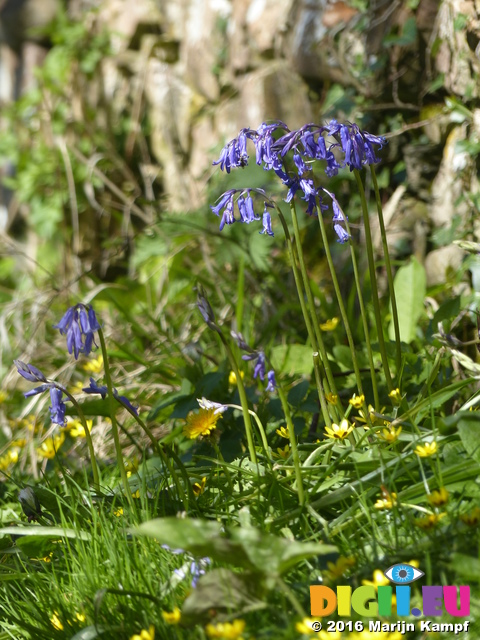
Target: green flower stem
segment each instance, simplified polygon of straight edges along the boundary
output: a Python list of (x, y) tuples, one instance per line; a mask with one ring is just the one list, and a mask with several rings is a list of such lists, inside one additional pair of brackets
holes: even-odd
[(228, 467), (217, 443), (214, 434), (209, 440), (213, 447), (220, 463), (224, 471), (230, 491), (231, 491), (233, 495), (234, 489), (230, 473)]
[[(151, 430), (135, 412), (131, 410), (120, 402), (121, 406), (125, 408), (140, 426), (149, 438), (154, 449), (161, 458), (169, 472), (176, 487), (179, 498), (184, 504), (186, 510), (188, 511), (188, 501), (182, 486), (169, 457), (165, 452), (163, 446), (159, 444)], [(183, 465), (172, 448), (169, 453), (175, 461), (182, 474), (186, 487), (190, 487), (190, 481), (187, 473), (185, 470)], [(192, 500), (194, 497), (193, 492), (192, 490), (190, 497)]]
[(323, 418), (327, 426), (331, 426), (332, 422), (329, 412), (322, 381), (322, 376), (320, 359), (316, 341), (310, 318), (305, 303), (302, 284), (296, 261), (295, 253), (291, 237), (286, 222), (280, 209), (275, 205), (282, 225), (283, 227), (292, 269), (304, 320), (311, 345), (313, 349), (313, 361), (316, 384)]
[(235, 373), (237, 384), (243, 415), (248, 447), (250, 458), (253, 464), (258, 465), (253, 438), (253, 431), (248, 404), (245, 388), (237, 363), (231, 348), (221, 330), (217, 328), (217, 332), (223, 344), (232, 369)]
[(317, 214), (326, 256), (330, 271), (334, 288), (339, 306), (340, 312), (346, 333), (351, 353), (353, 366), (358, 390), (360, 395), (364, 395), (362, 386), (361, 377), (356, 354), (355, 346), (351, 329), (339, 285), (329, 246), (325, 225), (323, 218), (322, 212), (317, 206)]
[(389, 367), (385, 344), (378, 291), (371, 233), (368, 209), (363, 185), (359, 171), (354, 168), (354, 172), (359, 192), (362, 206), (362, 210), (365, 233), (365, 240), (371, 285), (373, 307), (383, 368), (387, 385), (389, 392), (394, 388)]
[(284, 390), (277, 380), (277, 390), (282, 406), (287, 424), (290, 443), (292, 452), (292, 456), (294, 465), (299, 502), (301, 506), (305, 504), (305, 497), (301, 472), (301, 467), (298, 452), (295, 433), (290, 410)]
[[(376, 377), (376, 373), (371, 346), (368, 323), (363, 297), (362, 292), (362, 288), (359, 275), (358, 265), (352, 241), (350, 238), (349, 242), (354, 275), (363, 327), (365, 340), (369, 362), (370, 373), (372, 382), (375, 409), (378, 411), (380, 407), (378, 389)], [(350, 231), (347, 219), (345, 219), (346, 229), (350, 236)], [(367, 416), (369, 413), (367, 404), (365, 401), (364, 406)]]
[(96, 490), (99, 490), (100, 484), (99, 473), (95, 455), (92, 437), (88, 428), (85, 416), (79, 404), (73, 396), (66, 389), (62, 387), (62, 390), (72, 403), (77, 411), (84, 430), (91, 461), (93, 478)]
[(370, 165), (371, 174), (373, 183), (376, 202), (381, 235), (388, 283), (392, 312), (396, 346), (396, 360), (397, 376), (401, 369), (402, 358), (400, 333), (398, 315), (394, 285), (393, 273), (390, 258), (388, 246), (380, 194), (374, 166)]
[(113, 394), (113, 388), (106, 345), (102, 328), (98, 329), (98, 331), (104, 364), (105, 379), (108, 391), (108, 397), (113, 436), (119, 470), (126, 497), (131, 507), (134, 508), (134, 504), (126, 472), (119, 436), (118, 428), (115, 416), (116, 407), (115, 398)]
[[(249, 409), (249, 413), (254, 419), (257, 425), (260, 435), (265, 452), (266, 457), (270, 460), (272, 460), (272, 457), (270, 449), (264, 428), (262, 423), (258, 416), (254, 411)], [(223, 405), (235, 409), (242, 410), (241, 406), (234, 404), (227, 404)]]
[[(294, 200), (291, 201), (290, 207), (294, 230), (296, 241), (296, 246), (304, 287), (307, 297), (307, 299), (316, 339), (319, 348), (329, 387), (331, 393), (338, 396), (333, 375), (327, 355), (318, 321), (314, 302), (301, 245), (300, 240), (300, 231), (298, 223), (298, 219)], [(343, 412), (340, 417), (343, 417)]]

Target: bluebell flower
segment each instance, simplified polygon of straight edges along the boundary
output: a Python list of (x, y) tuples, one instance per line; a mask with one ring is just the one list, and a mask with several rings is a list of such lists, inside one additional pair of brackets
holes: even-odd
[(94, 343), (94, 332), (101, 328), (98, 322), (93, 308), (89, 305), (84, 305), (80, 303), (68, 309), (58, 324), (52, 326), (59, 329), (60, 333), (67, 336), (67, 348), (69, 353), (74, 355), (77, 360), (80, 353), (87, 355), (91, 352)]
[(245, 361), (255, 361), (254, 375), (253, 376), (255, 380), (258, 376), (262, 382), (265, 378), (266, 364), (265, 353), (262, 351), (255, 351), (252, 353), (246, 354), (241, 357)]
[(31, 382), (47, 382), (47, 380), (43, 373), (37, 368), (32, 365), (23, 362), (19, 360), (13, 360), (19, 374), (27, 380)]
[(228, 173), (230, 173), (231, 168), (240, 167), (245, 167), (248, 163), (248, 156), (246, 144), (247, 140), (247, 137), (251, 137), (253, 132), (249, 128), (245, 128), (240, 131), (239, 136), (227, 144), (222, 150), (219, 159), (211, 164), (215, 165), (220, 164), (220, 168)]
[(343, 223), (344, 225), (347, 219), (338, 202), (333, 193), (325, 189), (323, 190), (329, 195), (332, 201), (332, 206), (334, 214), (332, 220), (334, 224), (334, 230), (337, 235), (339, 243), (343, 244), (347, 242), (351, 237), (342, 224)]
[(267, 378), (268, 382), (266, 389), (266, 391), (273, 392), (275, 389), (277, 385), (276, 386), (275, 374), (274, 370), (270, 370), (267, 374)]
[(201, 559), (197, 561), (193, 560), (190, 564), (187, 571), (183, 568), (174, 570), (174, 574), (178, 576), (182, 580), (190, 574), (191, 580), (191, 586), (195, 588), (200, 577), (206, 573), (206, 569), (211, 562), (210, 558), (206, 557)]
[[(108, 387), (105, 385), (100, 385), (92, 378), (90, 378), (90, 385), (82, 389), (85, 393), (90, 394), (97, 394), (101, 395), (102, 399), (106, 398), (108, 394)], [(120, 396), (115, 388), (113, 388), (113, 395), (116, 400), (122, 404), (131, 411), (137, 415), (138, 415), (138, 410), (124, 395)]]
[[(340, 141), (340, 145), (344, 154), (344, 160), (342, 166), (349, 166), (351, 170), (355, 169), (360, 170), (363, 166), (378, 163), (380, 159), (376, 156), (375, 147), (382, 148), (386, 143), (385, 138), (361, 131), (357, 124), (339, 124), (337, 121), (333, 120), (327, 125), (328, 133)], [(338, 144), (331, 146), (339, 146)]]
[(64, 402), (62, 402), (63, 392), (59, 389), (53, 386), (50, 390), (51, 405), (50, 409), (51, 419), (52, 423), (56, 424), (63, 425), (65, 420), (65, 416), (66, 406)]
[(52, 423), (63, 425), (65, 417), (66, 405), (62, 400), (65, 390), (60, 384), (53, 381), (48, 381), (42, 372), (32, 365), (27, 364), (19, 360), (15, 360), (14, 363), (19, 374), (30, 382), (43, 382), (40, 385), (23, 394), (26, 398), (43, 393), (48, 390), (50, 391), (51, 405), (50, 410)]
[(262, 221), (263, 227), (262, 231), (258, 232), (261, 234), (265, 234), (265, 233), (271, 236), (274, 236), (274, 233), (272, 229), (271, 218), (270, 214), (267, 208), (267, 206), (272, 206), (267, 204), (265, 201), (265, 208), (263, 213), (263, 217)]

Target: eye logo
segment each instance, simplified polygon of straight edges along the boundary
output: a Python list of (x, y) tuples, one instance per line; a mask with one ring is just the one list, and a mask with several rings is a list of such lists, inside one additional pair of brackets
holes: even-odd
[(384, 574), (390, 581), (396, 584), (408, 584), (413, 582), (425, 575), (424, 572), (408, 564), (395, 564), (385, 571)]

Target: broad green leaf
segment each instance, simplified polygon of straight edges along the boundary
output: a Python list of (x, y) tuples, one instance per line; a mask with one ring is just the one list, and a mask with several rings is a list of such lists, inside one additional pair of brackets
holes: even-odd
[(161, 518), (144, 523), (133, 531), (138, 534), (150, 536), (172, 548), (180, 548), (197, 556), (207, 557), (220, 562), (227, 562), (233, 565), (256, 571), (270, 577), (286, 572), (303, 559), (334, 552), (337, 547), (316, 543), (303, 543), (289, 540), (268, 534), (264, 534), (256, 529), (248, 527), (229, 527), (224, 535), (219, 523), (197, 519), (181, 519), (173, 518)]
[(480, 421), (478, 413), (462, 412), (462, 416), (458, 422), (458, 429), (460, 437), (466, 451), (476, 462), (480, 463)]
[[(398, 314), (400, 334), (401, 341), (409, 343), (416, 337), (416, 330), (418, 321), (424, 309), (424, 300), (426, 293), (426, 275), (424, 267), (413, 256), (409, 264), (401, 267), (395, 276), (394, 285)], [(389, 327), (389, 336), (393, 341), (395, 337), (393, 323), (392, 321)]]
[(273, 366), (276, 370), (289, 375), (302, 374), (306, 375), (310, 374), (313, 368), (313, 353), (311, 347), (298, 344), (292, 345), (279, 345), (273, 348), (271, 352), (271, 359)]
[(97, 626), (91, 625), (82, 629), (73, 636), (72, 636), (70, 640), (93, 640), (103, 634), (105, 630)]
[(55, 549), (54, 540), (58, 540), (58, 537), (50, 538), (52, 537), (38, 536), (23, 536), (16, 540), (16, 546), (21, 549), (22, 552), (29, 557), (34, 558), (44, 558)]

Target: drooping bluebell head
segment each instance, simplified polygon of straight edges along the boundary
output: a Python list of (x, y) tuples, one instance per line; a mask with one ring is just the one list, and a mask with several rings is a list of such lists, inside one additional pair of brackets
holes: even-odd
[(50, 391), (51, 405), (50, 410), (52, 423), (63, 425), (65, 417), (66, 405), (62, 400), (65, 389), (58, 383), (54, 381), (48, 381), (42, 372), (32, 365), (23, 362), (15, 359), (14, 363), (18, 372), (22, 377), (31, 382), (43, 382), (40, 385), (24, 393), (26, 398), (43, 393), (48, 390)]
[(101, 328), (97, 320), (93, 307), (84, 305), (80, 303), (68, 309), (60, 321), (52, 327), (59, 330), (62, 335), (66, 335), (68, 352), (77, 359), (80, 353), (87, 355), (91, 352), (94, 341), (94, 332)]

